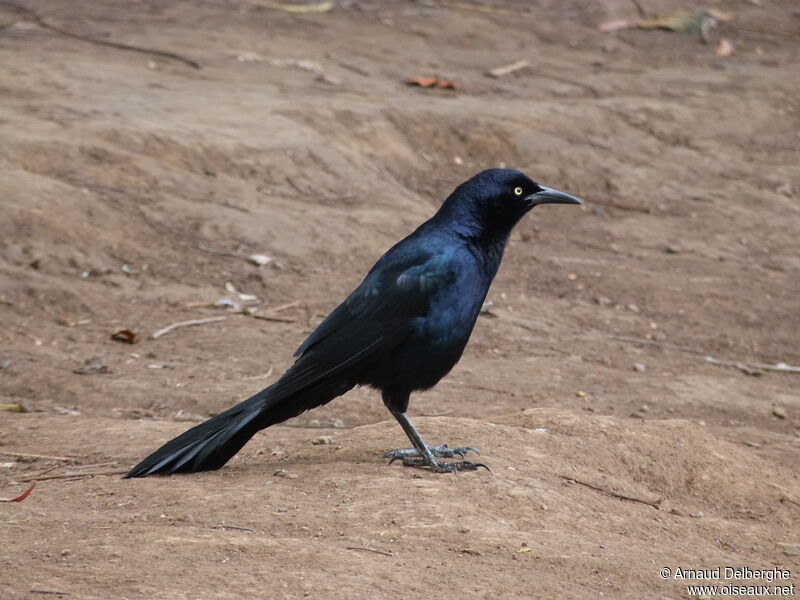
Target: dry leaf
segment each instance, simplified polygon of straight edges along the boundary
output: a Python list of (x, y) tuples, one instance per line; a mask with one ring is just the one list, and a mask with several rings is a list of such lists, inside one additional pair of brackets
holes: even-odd
[(687, 12), (677, 12), (672, 14), (659, 16), (652, 19), (644, 19), (638, 22), (637, 26), (641, 29), (665, 29), (681, 33), (698, 33), (703, 29), (703, 20), (711, 17), (704, 12), (691, 13)]
[(460, 90), (461, 86), (454, 82), (446, 79), (435, 77), (412, 77), (406, 80), (406, 85), (417, 86), (427, 88), (447, 89), (456, 90)]
[(130, 330), (126, 329), (115, 332), (111, 336), (112, 340), (121, 342), (126, 343), (133, 344), (137, 342), (137, 334)]
[(704, 41), (708, 42), (708, 32), (720, 22), (727, 22), (732, 18), (732, 14), (714, 10), (704, 10), (695, 12), (681, 11), (664, 15), (660, 15), (653, 18), (633, 20), (623, 19), (609, 20), (598, 25), (598, 30), (604, 33), (613, 33), (624, 29), (637, 28), (645, 30), (664, 29), (681, 33), (700, 33), (703, 37)]
[(407, 85), (414, 85), (422, 87), (433, 87), (438, 79), (434, 77), (413, 77), (406, 80)]
[(0, 498), (0, 502), (21, 502), (25, 500), (30, 494), (33, 490), (35, 488), (36, 482), (33, 482), (29, 488), (24, 492), (20, 495), (14, 498)]
[(720, 41), (715, 54), (719, 57), (727, 57), (733, 55), (735, 51), (733, 44), (728, 40), (723, 38)]

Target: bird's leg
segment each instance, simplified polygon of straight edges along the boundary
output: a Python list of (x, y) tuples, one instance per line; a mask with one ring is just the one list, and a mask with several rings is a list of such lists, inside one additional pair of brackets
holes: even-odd
[(383, 457), (391, 459), (390, 463), (400, 459), (405, 466), (428, 466), (432, 471), (441, 473), (448, 472), (456, 472), (462, 470), (476, 470), (479, 466), (488, 469), (486, 465), (469, 461), (446, 462), (436, 460), (436, 458), (451, 458), (457, 456), (463, 457), (470, 450), (478, 452), (474, 447), (455, 448), (451, 449), (446, 445), (434, 446), (427, 446), (405, 413), (389, 407), (393, 415), (400, 424), (414, 446), (414, 449), (404, 449), (389, 451)]

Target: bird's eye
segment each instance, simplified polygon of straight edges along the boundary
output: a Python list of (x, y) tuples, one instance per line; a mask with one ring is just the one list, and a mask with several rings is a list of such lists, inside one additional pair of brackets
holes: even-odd
[(522, 187), (516, 187), (514, 190), (514, 194), (517, 196), (521, 196), (523, 192), (523, 191)]

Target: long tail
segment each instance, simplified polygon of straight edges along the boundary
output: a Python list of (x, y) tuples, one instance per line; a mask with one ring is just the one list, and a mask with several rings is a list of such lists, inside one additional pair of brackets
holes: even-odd
[(218, 469), (226, 463), (260, 430), (293, 417), (311, 408), (324, 404), (352, 388), (352, 384), (337, 379), (325, 381), (316, 381), (300, 388), (283, 385), (282, 379), (243, 402), (210, 419), (190, 429), (165, 444), (133, 468), (125, 477), (142, 477), (157, 474), (187, 473)]

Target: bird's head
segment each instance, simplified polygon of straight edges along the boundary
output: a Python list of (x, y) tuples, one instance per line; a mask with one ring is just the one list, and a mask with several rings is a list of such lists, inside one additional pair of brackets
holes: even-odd
[(540, 185), (518, 170), (508, 169), (490, 169), (480, 172), (457, 188), (443, 204), (440, 214), (478, 231), (480, 235), (507, 236), (515, 224), (528, 212), (536, 206), (543, 204), (582, 204), (581, 200), (568, 194)]

